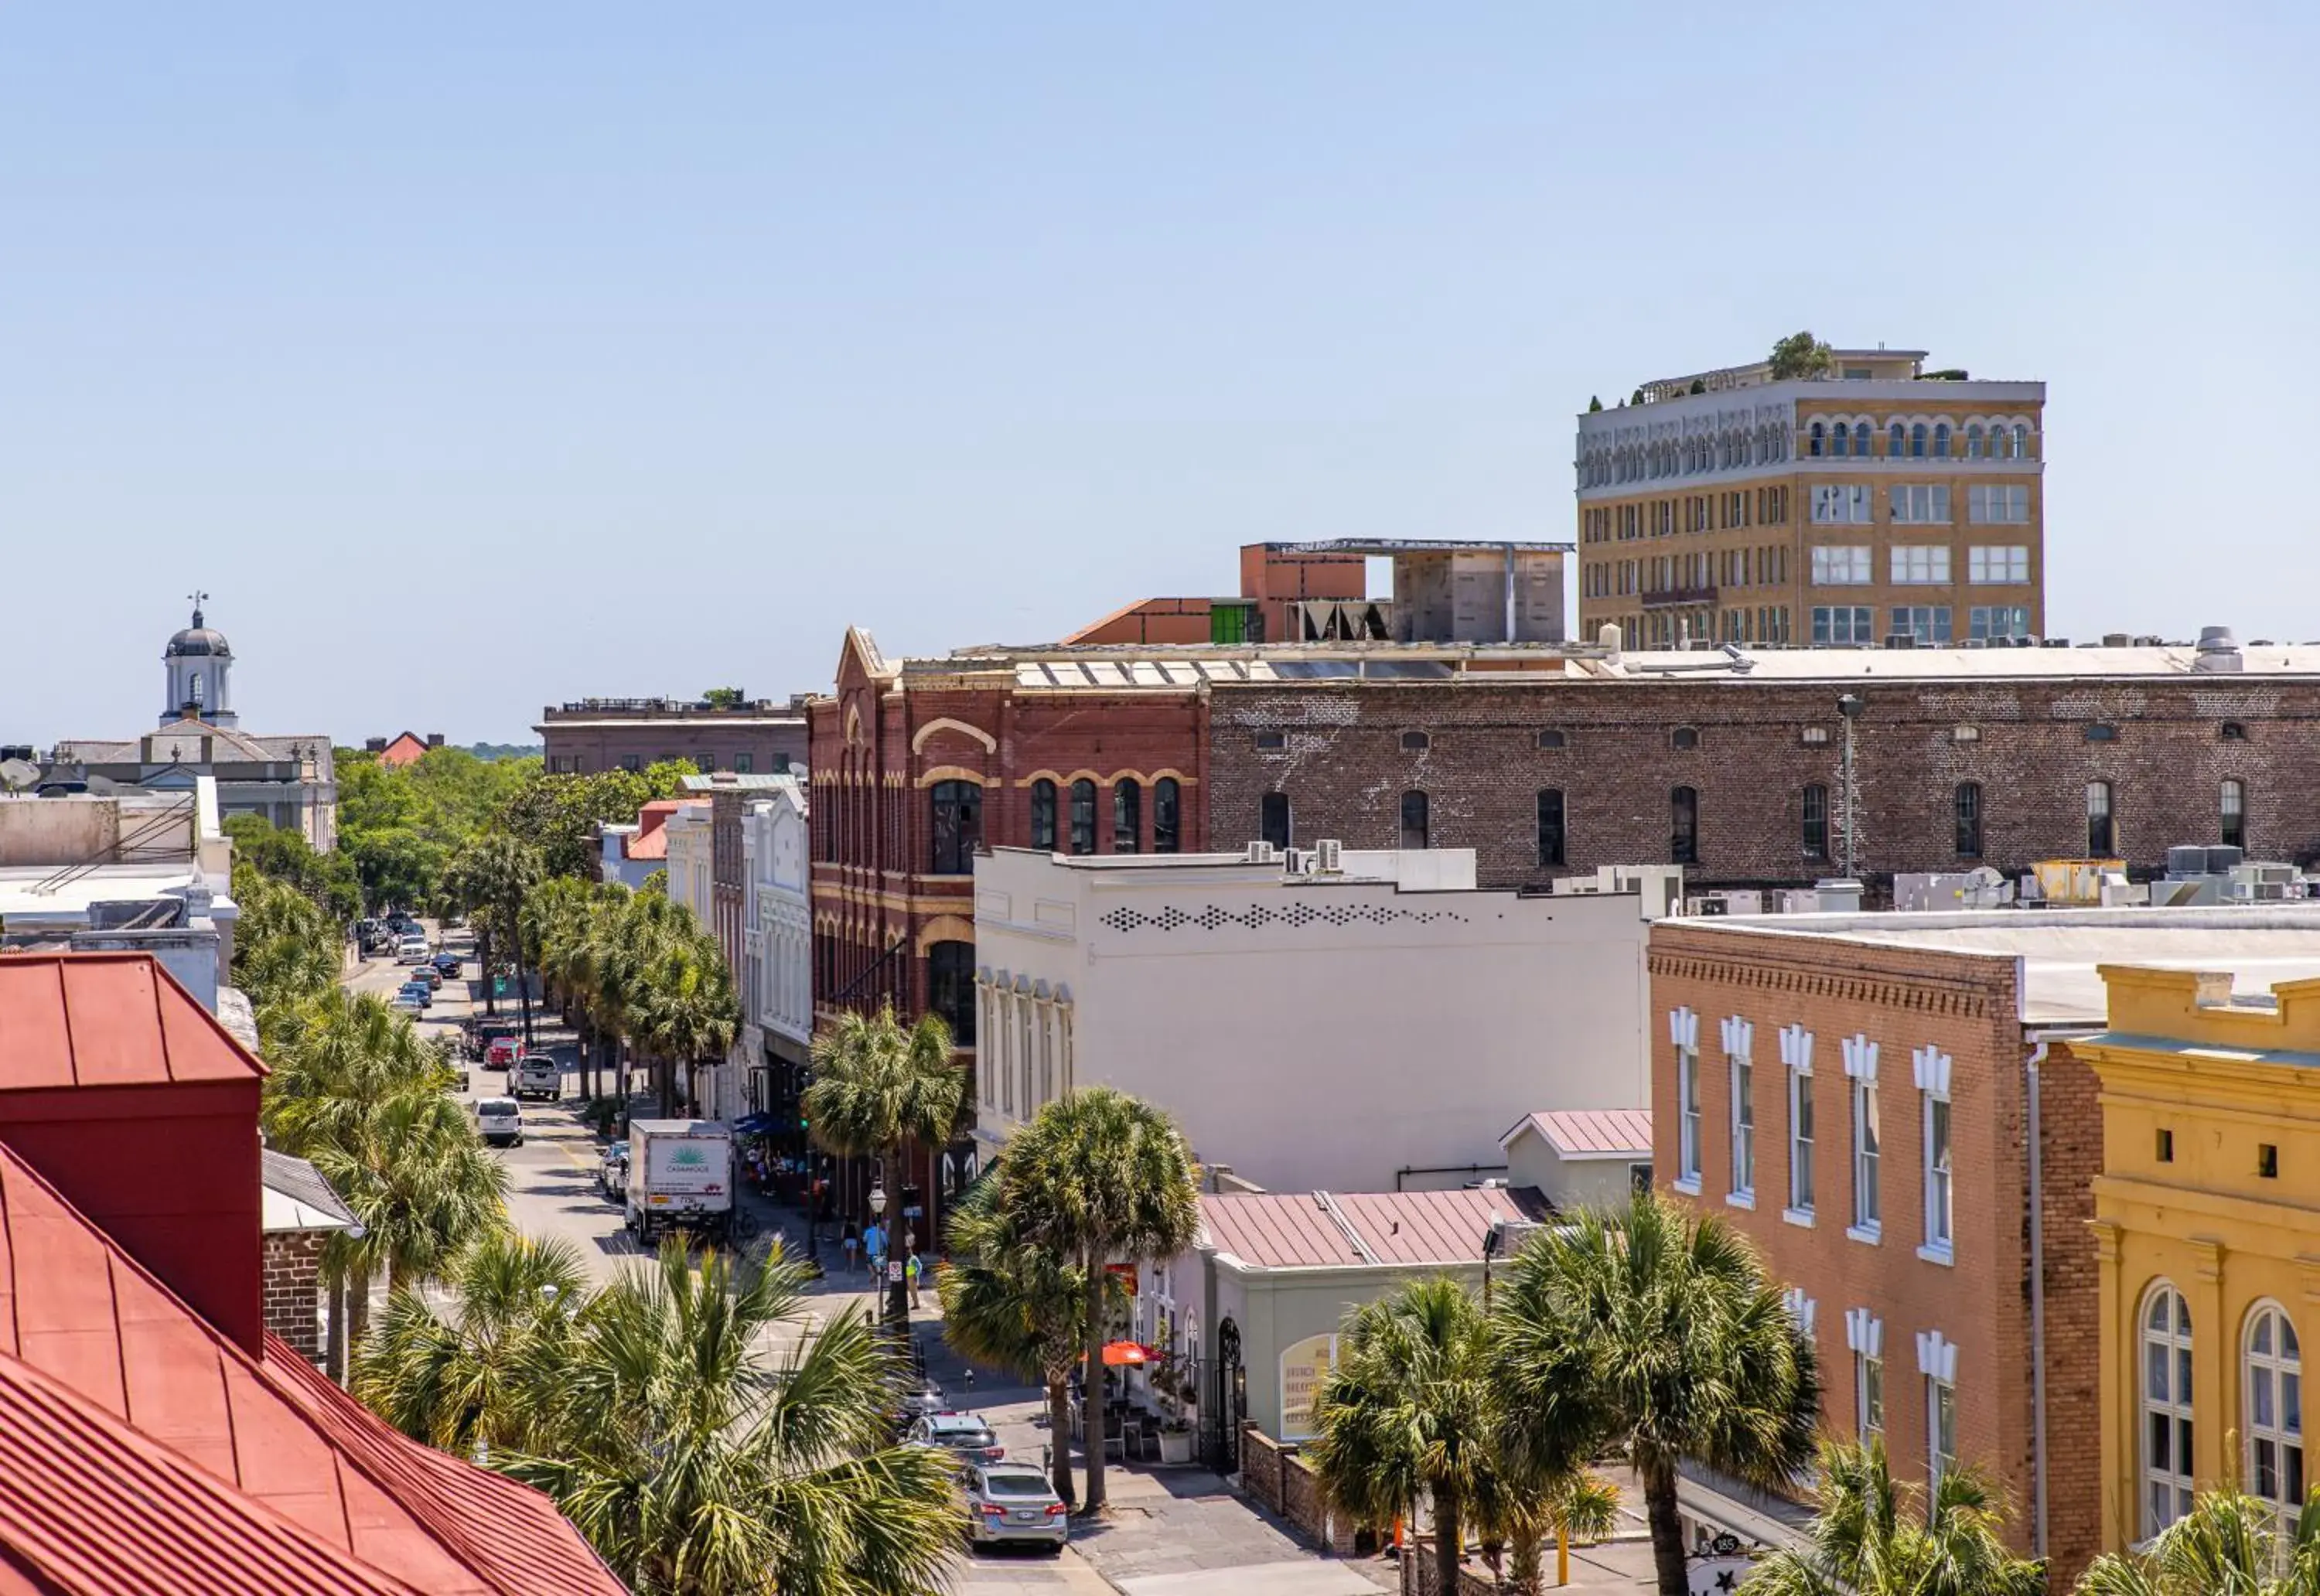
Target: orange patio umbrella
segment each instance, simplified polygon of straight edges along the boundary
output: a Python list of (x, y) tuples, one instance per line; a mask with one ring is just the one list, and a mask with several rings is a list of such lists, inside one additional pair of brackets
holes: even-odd
[(1101, 1361), (1107, 1366), (1140, 1366), (1153, 1360), (1157, 1356), (1152, 1349), (1133, 1341), (1118, 1340), (1106, 1343), (1101, 1349)]

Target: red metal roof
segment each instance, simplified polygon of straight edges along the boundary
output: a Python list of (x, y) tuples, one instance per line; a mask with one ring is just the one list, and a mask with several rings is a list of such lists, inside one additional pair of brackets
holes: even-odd
[(265, 1071), (206, 1011), (144, 953), (65, 953), (50, 951), (0, 955), (0, 1091), (257, 1079)]
[(377, 757), (378, 763), (394, 768), (417, 763), (429, 749), (423, 739), (407, 730), (394, 738)]
[(1527, 1116), (1500, 1139), (1504, 1147), (1527, 1129), (1543, 1136), (1560, 1156), (1568, 1158), (1647, 1156), (1652, 1153), (1652, 1117), (1648, 1109), (1541, 1111)]
[(1493, 1217), (1512, 1220), (1537, 1220), (1548, 1210), (1536, 1189), (1500, 1187), (1482, 1189), (1375, 1193), (1206, 1194), (1200, 1201), (1207, 1243), (1255, 1267), (1444, 1266), (1481, 1262), (1482, 1239)]
[[(251, 1514), (277, 1515), (373, 1576), (373, 1586), (305, 1583), (218, 1585), (220, 1591), (410, 1589), (460, 1596), (526, 1596), (540, 1591), (614, 1594), (624, 1589), (544, 1495), (404, 1438), (355, 1403), (296, 1353), (269, 1335), (264, 1357), (250, 1357), (182, 1303), (3, 1144), (0, 1147), (0, 1372), (20, 1390), (50, 1381), (186, 1467), (201, 1470), (248, 1506), (240, 1518), (214, 1507), (171, 1530), (184, 1555), (224, 1567)], [(98, 1592), (212, 1588), (176, 1583), (137, 1539), (113, 1539), (116, 1571), (92, 1568), (59, 1582), (33, 1554), (68, 1532), (81, 1511), (73, 1497), (0, 1465), (0, 1557), (40, 1574), (29, 1589)]]
[(639, 809), (637, 832), (628, 839), (625, 857), (630, 860), (665, 860), (667, 856), (668, 838), (665, 828), (666, 822), (680, 806), (681, 800), (657, 800), (648, 802)]

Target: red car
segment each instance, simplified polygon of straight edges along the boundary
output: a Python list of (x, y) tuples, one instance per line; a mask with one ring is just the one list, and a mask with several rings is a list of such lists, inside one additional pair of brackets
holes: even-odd
[(485, 1062), (488, 1067), (503, 1068), (512, 1066), (516, 1062), (520, 1049), (518, 1038), (512, 1037), (494, 1037), (488, 1042)]

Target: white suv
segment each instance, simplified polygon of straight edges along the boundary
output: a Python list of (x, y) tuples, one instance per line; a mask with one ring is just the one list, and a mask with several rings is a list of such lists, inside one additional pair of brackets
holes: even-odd
[(486, 1144), (521, 1146), (523, 1138), (521, 1105), (512, 1097), (479, 1099), (473, 1108), (477, 1134)]

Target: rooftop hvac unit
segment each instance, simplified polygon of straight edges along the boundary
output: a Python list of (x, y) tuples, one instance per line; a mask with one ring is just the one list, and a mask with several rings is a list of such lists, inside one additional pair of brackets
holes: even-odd
[(1321, 839), (1317, 841), (1315, 851), (1314, 868), (1322, 874), (1337, 874), (1342, 872), (1342, 840), (1334, 839)]
[(1250, 864), (1274, 864), (1280, 861), (1279, 851), (1274, 845), (1267, 841), (1257, 840), (1247, 843), (1244, 859)]
[(1282, 868), (1285, 875), (1292, 875), (1304, 874), (1310, 866), (1310, 853), (1300, 850), (1292, 847), (1285, 851), (1282, 857)]
[(1694, 917), (1709, 916), (1726, 916), (1728, 912), (1727, 905), (1720, 894), (1688, 896), (1684, 901), (1686, 915)]

